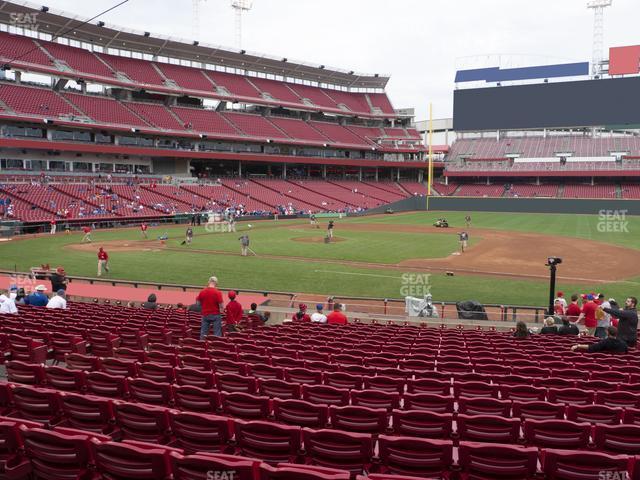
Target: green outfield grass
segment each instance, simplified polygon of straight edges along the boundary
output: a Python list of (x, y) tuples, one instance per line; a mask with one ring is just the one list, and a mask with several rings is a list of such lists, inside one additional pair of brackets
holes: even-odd
[[(259, 256), (242, 258), (228, 253), (238, 253), (240, 232), (249, 230), (246, 224), (239, 223), (238, 233), (207, 233), (203, 227), (197, 227), (192, 247), (180, 246), (186, 227), (151, 227), (149, 234), (152, 239), (166, 231), (171, 238), (167, 243), (171, 250), (112, 252), (110, 278), (183, 284), (203, 284), (211, 274), (216, 274), (225, 288), (283, 291), (332, 295), (399, 298), (403, 296), (403, 271), (384, 267), (371, 268), (351, 265), (344, 261), (394, 264), (406, 259), (444, 257), (457, 249), (455, 232), (464, 225), (464, 213), (423, 212), (400, 215), (390, 215), (339, 220), (336, 235), (346, 240), (331, 245), (294, 241), (293, 238), (312, 237), (322, 238), (325, 229), (311, 229), (306, 221), (255, 222), (250, 230), (252, 246)], [(473, 227), (489, 228), (584, 238), (640, 249), (640, 238), (633, 233), (640, 230), (640, 217), (627, 217), (629, 232), (600, 232), (598, 228), (599, 216), (484, 213), (473, 213)], [(450, 301), (473, 298), (485, 303), (506, 303), (526, 305), (544, 305), (547, 294), (547, 283), (543, 281), (530, 281), (459, 275), (448, 277), (440, 272), (432, 272), (428, 280), (435, 299)], [(81, 240), (81, 233), (68, 235), (61, 234), (0, 243), (0, 268), (23, 271), (38, 264), (64, 265), (69, 275), (96, 276), (96, 252), (75, 250), (68, 246)], [(558, 286), (567, 292), (591, 290), (605, 291), (607, 295), (618, 297), (637, 293), (640, 277), (615, 284), (593, 286), (564, 284)], [(394, 232), (394, 225), (430, 225), (440, 216), (446, 216), (454, 228), (451, 235)], [(139, 229), (94, 231), (92, 244), (97, 249), (101, 242), (120, 241), (124, 243), (141, 239)], [(339, 224), (370, 223), (389, 225), (383, 232), (372, 232), (340, 230)], [(270, 255), (289, 258), (269, 258), (262, 255)], [(473, 235), (474, 243), (483, 239)]]

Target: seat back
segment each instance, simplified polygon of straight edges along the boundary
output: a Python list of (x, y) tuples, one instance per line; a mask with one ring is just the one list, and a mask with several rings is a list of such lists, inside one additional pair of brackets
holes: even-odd
[(578, 423), (565, 420), (540, 420), (528, 419), (524, 421), (523, 431), (526, 446), (534, 446), (542, 448), (578, 449), (587, 447), (589, 443), (589, 439), (591, 428), (589, 423)]
[(521, 480), (535, 478), (537, 468), (538, 450), (534, 448), (526, 448), (507, 445), (494, 445), (465, 442), (460, 442), (459, 449), (459, 466), (465, 478), (487, 478), (505, 480)]
[(234, 428), (238, 447), (242, 455), (253, 458), (257, 458), (271, 464), (284, 463), (296, 463), (300, 454), (301, 444), (301, 431), (299, 427), (281, 425), (270, 422), (260, 421), (250, 421), (234, 420)]
[(230, 450), (229, 446), (232, 435), (229, 418), (214, 415), (186, 412), (169, 411), (169, 418), (172, 432), (176, 440), (176, 445), (188, 453), (202, 452), (213, 453), (224, 453)]
[(304, 428), (303, 433), (304, 443), (307, 461), (314, 465), (345, 470), (358, 474), (369, 470), (373, 453), (373, 442), (370, 434), (352, 433), (329, 429), (313, 430)]
[(384, 472), (393, 474), (417, 476), (425, 478), (433, 477), (440, 478), (447, 474), (453, 462), (453, 445), (451, 441), (399, 437), (381, 436), (378, 443), (380, 463)]

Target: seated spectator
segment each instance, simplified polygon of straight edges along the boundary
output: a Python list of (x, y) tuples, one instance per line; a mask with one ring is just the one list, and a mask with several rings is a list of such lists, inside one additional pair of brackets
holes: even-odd
[(297, 321), (310, 322), (311, 320), (310, 316), (306, 313), (307, 311), (307, 306), (303, 303), (299, 304), (299, 311), (294, 314), (292, 318), (293, 321)]
[(129, 308), (135, 308), (136, 306), (135, 302), (131, 301), (129, 301), (126, 306)]
[(252, 317), (256, 317), (260, 319), (263, 323), (266, 322), (265, 315), (267, 313), (271, 314), (269, 313), (271, 312), (265, 312), (265, 314), (261, 314), (258, 310), (258, 307), (256, 303), (251, 303), (250, 308), (248, 312), (248, 316)]
[(337, 302), (334, 306), (333, 311), (327, 317), (327, 324), (347, 324), (348, 320), (346, 316), (342, 311), (342, 305)]
[(202, 309), (200, 302), (196, 301), (194, 304), (188, 305), (190, 306), (186, 309), (190, 312), (201, 313)]
[(158, 308), (157, 300), (157, 296), (154, 294), (150, 294), (147, 299), (147, 301), (142, 303), (141, 306), (143, 309), (147, 309), (154, 310)]
[(228, 294), (229, 301), (226, 306), (225, 311), (225, 321), (227, 328), (227, 332), (237, 332), (237, 326), (242, 319), (243, 314), (243, 310), (241, 305), (236, 299), (237, 295), (235, 291), (229, 291)]
[(311, 316), (311, 322), (320, 323), (327, 323), (327, 317), (323, 312), (323, 305), (321, 304), (317, 304), (316, 307), (316, 312), (314, 312)]
[(47, 302), (46, 308), (53, 309), (67, 309), (67, 301), (65, 297), (65, 290), (61, 289), (56, 292), (56, 294)]
[(558, 335), (579, 335), (579, 330), (577, 326), (569, 321), (569, 317), (562, 317), (562, 325), (558, 329)]
[(29, 295), (25, 299), (25, 304), (33, 306), (44, 307), (48, 304), (49, 299), (45, 293), (47, 289), (44, 285), (39, 285), (35, 287), (35, 291)]
[(17, 314), (18, 310), (15, 302), (16, 294), (10, 292), (6, 295), (4, 294), (0, 295), (0, 314)]
[(26, 292), (25, 292), (24, 288), (19, 288), (16, 295), (15, 302), (18, 305), (25, 305)]
[(271, 316), (271, 312), (269, 311), (265, 311), (262, 315), (263, 319), (263, 322), (266, 323), (268, 322)]
[(63, 267), (57, 267), (56, 271), (49, 276), (51, 281), (52, 291), (65, 290), (66, 292), (67, 284), (67, 280), (65, 271)]
[(176, 311), (184, 312), (188, 311), (187, 310), (186, 306), (182, 303), (177, 303), (176, 307)]
[(516, 324), (515, 332), (513, 333), (513, 337), (516, 338), (527, 338), (531, 335), (530, 334), (529, 330), (526, 324), (522, 321), (518, 321)]
[(555, 319), (552, 317), (547, 317), (544, 322), (544, 326), (540, 329), (540, 334), (558, 334), (558, 328), (555, 324)]
[(607, 337), (595, 343), (589, 344), (576, 344), (571, 347), (572, 352), (580, 350), (590, 352), (626, 353), (628, 350), (628, 345), (622, 340), (618, 338), (618, 328), (611, 326), (607, 328)]

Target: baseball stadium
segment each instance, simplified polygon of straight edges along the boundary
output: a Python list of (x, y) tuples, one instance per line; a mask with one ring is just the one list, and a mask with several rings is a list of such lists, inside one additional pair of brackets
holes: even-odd
[[(371, 64), (354, 32), (338, 43), (354, 62), (337, 67), (309, 62), (331, 60), (331, 56), (299, 61), (283, 56), (296, 39), (280, 31), (277, 53), (245, 51), (244, 42), (262, 45), (247, 20), (275, 21), (259, 1), (175, 1), (191, 12), (192, 39), (173, 37), (171, 26), (136, 14), (146, 12), (141, 0), (79, 2), (56, 0), (45, 6), (21, 0), (0, 0), (0, 419), (0, 479), (357, 480), (407, 480), (640, 479), (640, 358), (636, 358), (640, 249), (640, 45), (604, 44), (604, 15), (619, 8), (637, 17), (640, 9), (629, 0), (593, 0), (578, 7), (593, 20), (593, 58), (540, 59), (535, 41), (517, 40), (532, 52), (518, 59), (490, 54), (456, 58), (444, 87), (411, 74), (403, 87), (413, 50), (396, 49), (404, 63), (386, 62), (382, 49)], [(208, 44), (210, 38), (233, 44), (214, 28), (203, 33), (200, 23), (209, 8), (234, 15), (235, 48)], [(284, 0), (292, 16), (282, 25), (321, 14), (312, 7)], [(384, 11), (355, 0), (363, 21), (377, 25)], [(356, 65), (395, 66), (402, 81), (384, 73), (356, 73)], [(327, 1), (327, 11), (347, 10), (355, 6)], [(384, 6), (391, 20), (403, 8)], [(423, 96), (408, 84), (426, 82)], [(429, 55), (449, 56), (449, 45)], [(531, 19), (531, 33), (543, 28)]]

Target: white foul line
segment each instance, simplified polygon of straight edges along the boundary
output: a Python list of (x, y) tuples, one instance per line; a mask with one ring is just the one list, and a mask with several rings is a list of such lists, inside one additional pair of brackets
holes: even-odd
[(345, 275), (368, 276), (372, 277), (385, 278), (391, 278), (400, 280), (402, 277), (393, 276), (389, 275), (371, 274), (367, 273), (349, 272), (332, 271), (320, 270), (314, 270), (314, 273), (328, 273)]

